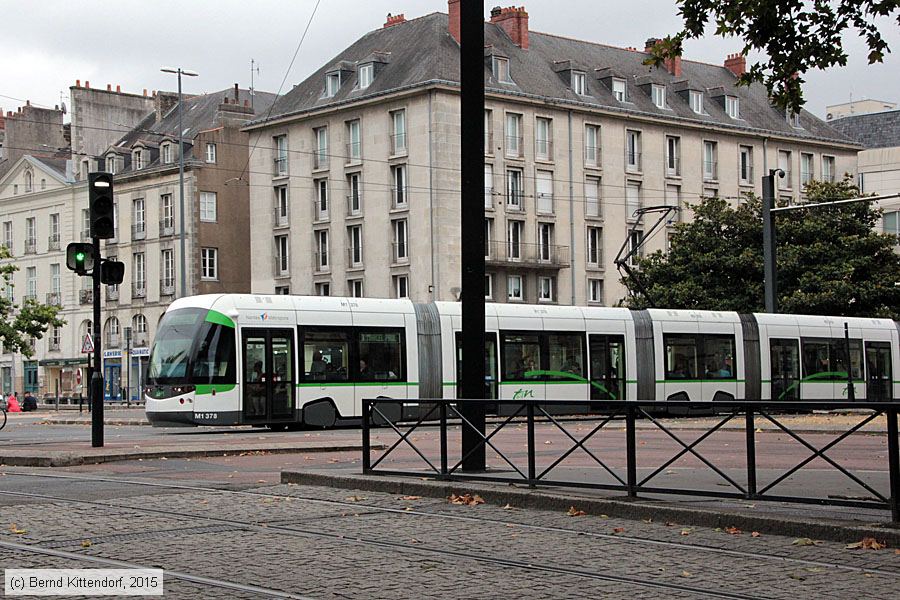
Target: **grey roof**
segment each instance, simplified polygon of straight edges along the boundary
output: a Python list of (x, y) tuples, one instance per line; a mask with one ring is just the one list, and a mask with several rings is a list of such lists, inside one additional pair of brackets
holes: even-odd
[(848, 137), (857, 141), (867, 148), (900, 147), (900, 109), (887, 111), (843, 117), (829, 122), (832, 127)]
[[(621, 111), (626, 114), (644, 114), (805, 138), (816, 138), (851, 144), (855, 143), (807, 111), (801, 113), (801, 128), (793, 128), (787, 121), (783, 111), (771, 106), (764, 86), (735, 87), (736, 77), (724, 67), (686, 60), (682, 61), (683, 74), (677, 77), (662, 69), (654, 69), (642, 64), (647, 57), (646, 53), (531, 31), (529, 50), (518, 48), (499, 25), (485, 23), (486, 56), (493, 52), (508, 57), (513, 84), (501, 84), (492, 79), (489, 58), (485, 60), (485, 84), (487, 91), (551, 99), (557, 102)], [(270, 117), (251, 121), (251, 126), (270, 120), (372, 97), (398, 90), (418, 87), (430, 83), (459, 84), (459, 47), (448, 32), (448, 15), (434, 13), (400, 24), (367, 33), (274, 103)], [(361, 64), (374, 52), (390, 52), (390, 62), (382, 65), (368, 89), (358, 90), (355, 70), (333, 98), (324, 98), (325, 74), (342, 61)], [(587, 96), (578, 96), (571, 91), (565, 71), (560, 72), (559, 61), (571, 61), (572, 65), (583, 65), (587, 72)], [(706, 90), (704, 106), (708, 115), (697, 115), (690, 108), (686, 100), (673, 89), (674, 84), (686, 79), (691, 83), (687, 87)], [(647, 75), (668, 86), (667, 109), (656, 108), (646, 91), (637, 87), (636, 80)], [(597, 78), (598, 73), (615, 73), (629, 81), (629, 103), (616, 101), (607, 85)], [(740, 120), (727, 117), (722, 105), (713, 100), (713, 88), (723, 88), (730, 94), (740, 98)]]

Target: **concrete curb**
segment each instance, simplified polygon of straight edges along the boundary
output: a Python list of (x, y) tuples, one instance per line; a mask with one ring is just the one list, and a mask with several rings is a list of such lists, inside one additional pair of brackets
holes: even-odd
[[(82, 425), (86, 426), (93, 425), (89, 419), (73, 419), (44, 419), (37, 424), (46, 425)], [(152, 426), (150, 421), (133, 419), (132, 420), (114, 419), (104, 419), (104, 425), (115, 426)]]
[(262, 445), (226, 448), (166, 449), (157, 447), (153, 448), (126, 450), (113, 450), (105, 452), (85, 453), (66, 451), (54, 451), (31, 453), (3, 454), (0, 449), (0, 466), (51, 467), (65, 467), (126, 461), (142, 459), (146, 460), (165, 458), (192, 458), (234, 456), (257, 453), (274, 454), (324, 453), (349, 451), (360, 452), (362, 448), (359, 444), (330, 445), (326, 444), (312, 444), (305, 446), (268, 446)]
[(736, 527), (746, 532), (754, 531), (790, 537), (803, 537), (840, 542), (856, 542), (865, 537), (873, 537), (893, 548), (900, 546), (900, 528), (893, 528), (888, 524), (857, 525), (844, 522), (825, 522), (768, 515), (752, 515), (726, 510), (684, 508), (662, 501), (643, 499), (636, 500), (597, 498), (576, 495), (568, 490), (533, 490), (513, 484), (504, 486), (467, 482), (424, 481), (418, 478), (408, 478), (324, 473), (320, 472), (282, 471), (280, 483), (287, 483), (441, 498), (445, 498), (452, 493), (477, 493), (489, 503), (541, 510), (564, 511), (575, 505), (589, 514), (600, 514), (632, 520), (652, 520), (700, 527), (719, 528)]

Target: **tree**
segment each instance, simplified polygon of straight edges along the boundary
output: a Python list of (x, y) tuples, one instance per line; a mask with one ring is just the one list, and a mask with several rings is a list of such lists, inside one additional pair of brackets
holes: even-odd
[[(34, 354), (30, 342), (32, 338), (41, 339), (49, 327), (62, 327), (66, 322), (58, 316), (60, 307), (42, 304), (33, 299), (26, 299), (20, 307), (4, 293), (0, 298), (0, 339), (6, 352), (19, 353), (29, 358)], [(12, 285), (13, 274), (19, 269), (13, 262), (0, 264), (0, 275), (3, 279), (4, 289), (9, 289)], [(0, 246), (0, 260), (12, 258), (10, 251), (4, 246)]]
[(744, 44), (741, 54), (746, 55), (753, 51), (763, 51), (768, 57), (768, 62), (755, 64), (739, 78), (738, 85), (748, 85), (755, 81), (763, 83), (778, 106), (799, 112), (804, 103), (802, 91), (803, 75), (810, 69), (825, 69), (836, 65), (845, 66), (848, 58), (842, 44), (842, 36), (849, 30), (854, 30), (867, 43), (869, 64), (879, 63), (890, 50), (875, 21), (880, 17), (892, 18), (897, 13), (896, 20), (900, 26), (900, 0), (839, 0), (810, 2), (806, 0), (676, 0), (685, 26), (680, 32), (661, 41), (652, 51), (647, 64), (661, 66), (665, 60), (682, 55), (684, 40), (702, 37), (709, 21), (715, 22), (715, 35), (723, 37), (736, 36), (742, 39)]
[[(789, 313), (900, 318), (900, 256), (895, 251), (898, 237), (874, 231), (881, 212), (868, 202), (780, 214), (775, 217), (779, 312)], [(724, 199), (705, 199), (690, 208), (694, 211), (693, 221), (675, 225), (668, 254), (658, 253), (637, 260), (638, 274), (657, 306), (669, 308), (764, 312), (764, 295), (761, 199), (748, 196), (734, 208)], [(836, 183), (812, 182), (805, 187), (809, 202), (823, 202), (860, 197), (858, 188), (848, 180)], [(625, 301), (629, 306), (640, 308), (648, 306), (647, 298), (638, 296)], [(628, 277), (622, 280), (630, 289), (635, 289)]]

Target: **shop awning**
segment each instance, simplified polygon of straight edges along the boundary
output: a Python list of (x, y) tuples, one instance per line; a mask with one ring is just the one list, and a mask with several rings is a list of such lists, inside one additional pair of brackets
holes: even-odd
[(38, 361), (39, 366), (52, 366), (56, 367), (77, 366), (86, 366), (88, 362), (86, 357), (79, 357), (77, 358), (62, 358), (46, 359)]

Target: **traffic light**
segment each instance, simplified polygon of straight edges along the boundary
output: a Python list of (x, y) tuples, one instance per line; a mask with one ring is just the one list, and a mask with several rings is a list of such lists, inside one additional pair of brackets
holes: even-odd
[(96, 172), (88, 174), (88, 183), (90, 214), (90, 233), (93, 238), (108, 239), (115, 237), (115, 232), (113, 192), (113, 175), (105, 172)]
[(125, 266), (124, 262), (104, 260), (101, 266), (101, 283), (111, 285), (118, 285), (122, 283), (124, 279)]
[(66, 254), (66, 267), (80, 275), (85, 275), (91, 272), (94, 267), (94, 249), (92, 243), (82, 243), (74, 242), (68, 244)]

